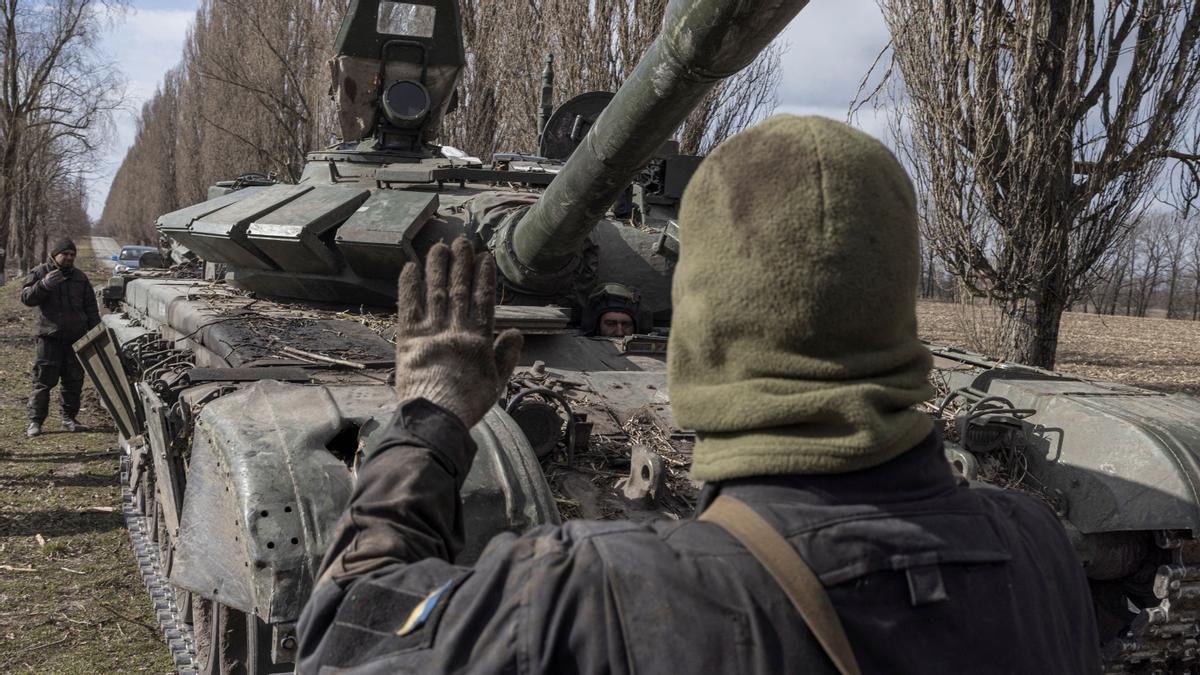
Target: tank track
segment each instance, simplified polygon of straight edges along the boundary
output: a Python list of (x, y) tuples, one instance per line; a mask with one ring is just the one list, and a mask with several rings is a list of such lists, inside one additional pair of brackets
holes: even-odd
[(1175, 538), (1162, 532), (1158, 537), (1158, 545), (1169, 553), (1170, 563), (1158, 567), (1153, 584), (1153, 591), (1160, 604), (1142, 609), (1126, 634), (1112, 641), (1105, 653), (1109, 664), (1105, 672), (1113, 674), (1140, 673), (1200, 673), (1200, 540)]
[(149, 534), (151, 525), (148, 517), (139, 510), (129, 480), (129, 460), (127, 454), (121, 458), (121, 483), (122, 511), (136, 560), (144, 583), (149, 593), (159, 624), (162, 629), (175, 666), (180, 675), (195, 675), (197, 671), (195, 660), (195, 647), (191, 627), (180, 614), (172, 587), (162, 572), (157, 546), (151, 540)]

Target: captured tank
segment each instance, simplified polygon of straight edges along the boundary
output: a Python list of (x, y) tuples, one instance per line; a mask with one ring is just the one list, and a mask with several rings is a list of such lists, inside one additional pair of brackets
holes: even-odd
[[(664, 359), (672, 267), (678, 252), (676, 206), (699, 158), (681, 155), (671, 136), (693, 107), (717, 82), (745, 67), (802, 8), (804, 0), (773, 3), (770, 10), (734, 0), (677, 0), (668, 6), (662, 34), (619, 92), (580, 94), (552, 112), (553, 69), (546, 64), (538, 153), (498, 153), (487, 163), (436, 142), (466, 62), (456, 0), (352, 0), (336, 38), (331, 70), (342, 142), (311, 154), (296, 185), (252, 173), (211, 187), (208, 200), (161, 216), (156, 225), (177, 265), (114, 276), (101, 295), (110, 312), (75, 348), (118, 428), (124, 453), (125, 516), (137, 557), (179, 670), (212, 673), (290, 671), (295, 658), (295, 625), (336, 522), (348, 500), (363, 449), (373, 444), (394, 410), (392, 321), (398, 272), (436, 244), (462, 236), (496, 255), (502, 275), (496, 329), (519, 328), (526, 336), (523, 360), (503, 400), (471, 432), (480, 450), (463, 488), (466, 547), (458, 562), (471, 562), (493, 535), (576, 516), (652, 518), (687, 513), (694, 489), (685, 476), (688, 435), (674, 427), (667, 404)], [(602, 337), (585, 334), (589, 311), (625, 312), (636, 334)], [(613, 467), (628, 480), (617, 490)]]
[[(392, 413), (392, 320), (398, 271), (437, 243), (463, 235), (495, 255), (501, 275), (496, 329), (519, 328), (526, 346), (506, 396), (471, 433), (481, 449), (463, 490), (467, 545), (460, 562), (470, 562), (493, 534), (576, 517), (641, 519), (687, 516), (697, 487), (687, 478), (693, 434), (675, 426), (664, 377), (672, 270), (679, 252), (677, 204), (700, 158), (680, 154), (670, 136), (713, 85), (746, 66), (804, 6), (806, 1), (672, 0), (659, 38), (618, 93), (582, 93), (552, 112), (553, 63), (545, 67), (538, 153), (499, 153), (486, 162), (436, 143), (444, 117), (453, 108), (464, 55), (456, 0), (352, 0), (338, 35), (331, 69), (342, 143), (310, 154), (300, 181), (293, 186), (253, 174), (212, 187), (208, 200), (162, 216), (157, 224), (178, 264), (169, 270), (140, 270), (114, 277), (102, 295), (111, 312), (76, 348), (120, 431), (124, 460), (125, 514), (138, 559), (180, 671), (264, 673), (290, 670), (295, 654), (294, 625), (353, 482), (356, 463)], [(1054, 507), (1079, 551), (1092, 585), (1109, 672), (1176, 671), (1197, 664), (1197, 600), (1200, 596), (1200, 401), (1076, 378), (933, 345), (942, 396), (928, 407), (945, 422), (948, 460), (966, 477), (1032, 493)]]

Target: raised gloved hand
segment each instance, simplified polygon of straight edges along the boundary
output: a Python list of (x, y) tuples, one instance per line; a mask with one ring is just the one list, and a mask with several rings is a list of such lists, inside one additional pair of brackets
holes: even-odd
[(61, 284), (64, 280), (64, 276), (61, 270), (55, 268), (43, 277), (42, 282), (47, 289), (52, 289)]
[(469, 241), (461, 236), (450, 247), (440, 243), (433, 247), (426, 258), (424, 277), (416, 263), (407, 263), (399, 277), (395, 388), (400, 400), (424, 398), (454, 413), (468, 428), (476, 424), (495, 403), (515, 366), (523, 341), (520, 331), (508, 329), (493, 341), (496, 283), (495, 260), (486, 252), (476, 257)]

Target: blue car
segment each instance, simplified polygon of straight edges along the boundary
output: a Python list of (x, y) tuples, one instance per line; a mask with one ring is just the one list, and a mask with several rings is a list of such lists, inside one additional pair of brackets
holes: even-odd
[(112, 256), (111, 260), (118, 263), (114, 268), (113, 274), (117, 274), (128, 271), (138, 269), (140, 266), (139, 260), (144, 253), (151, 252), (157, 252), (158, 248), (151, 246), (124, 246), (118, 256)]

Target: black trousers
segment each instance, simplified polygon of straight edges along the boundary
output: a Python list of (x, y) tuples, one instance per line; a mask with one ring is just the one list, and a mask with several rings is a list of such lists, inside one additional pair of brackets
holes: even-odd
[(55, 385), (60, 384), (61, 409), (63, 418), (74, 418), (79, 412), (81, 395), (85, 374), (83, 368), (72, 347), (72, 342), (51, 337), (37, 337), (36, 356), (33, 368), (33, 389), (27, 404), (27, 412), (30, 420), (41, 423), (47, 418), (51, 390)]

